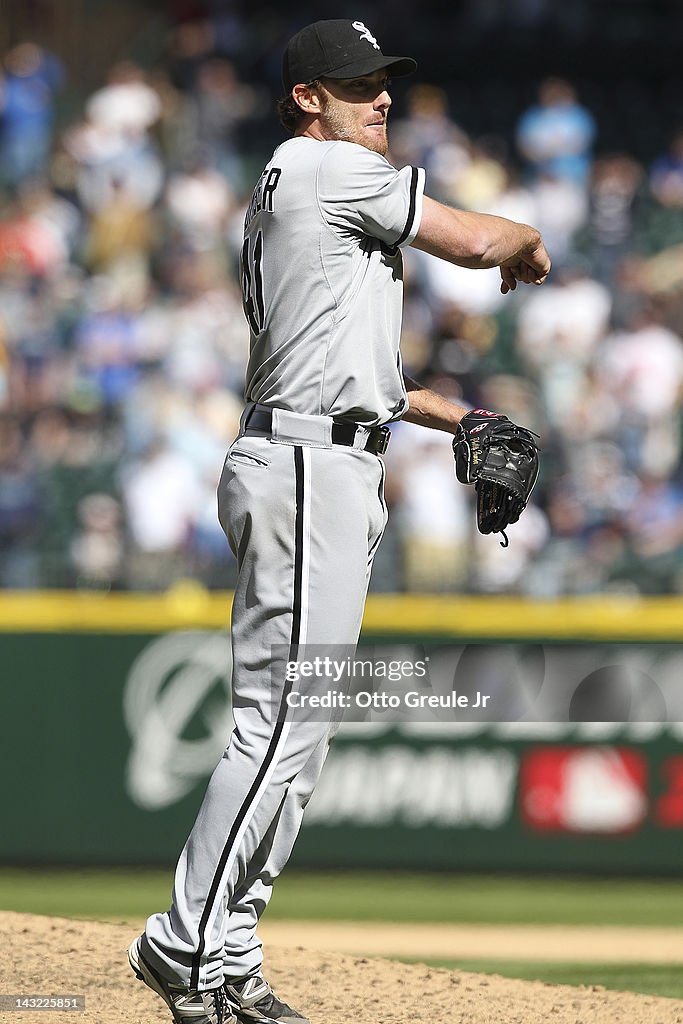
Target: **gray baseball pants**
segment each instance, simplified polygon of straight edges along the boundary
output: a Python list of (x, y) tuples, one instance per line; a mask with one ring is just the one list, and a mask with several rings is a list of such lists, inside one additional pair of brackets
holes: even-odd
[(334, 721), (294, 720), (283, 716), (288, 689), (286, 660), (295, 660), (302, 645), (324, 645), (338, 654), (340, 644), (356, 647), (373, 557), (387, 521), (383, 495), (384, 467), (377, 456), (357, 448), (329, 444), (329, 419), (282, 414), (273, 425), (273, 437), (241, 433), (229, 450), (218, 489), (219, 519), (237, 559), (239, 572), (232, 612), (234, 730), (223, 756), (211, 778), (198, 816), (177, 864), (171, 909), (149, 917), (142, 943), (143, 954), (172, 983), (199, 990), (217, 987), (224, 977), (242, 977), (260, 970), (263, 952), (255, 931), (276, 879), (290, 856), (305, 809), (321, 771), (335, 727)]

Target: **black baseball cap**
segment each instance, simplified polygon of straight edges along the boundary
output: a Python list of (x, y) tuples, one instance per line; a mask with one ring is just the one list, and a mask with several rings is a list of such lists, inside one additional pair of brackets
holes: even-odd
[(362, 22), (345, 19), (319, 21), (305, 27), (290, 39), (284, 52), (282, 74), (284, 89), (288, 95), (296, 84), (310, 82), (319, 77), (338, 78), (353, 78), (385, 68), (391, 75), (399, 77), (411, 74), (416, 70), (417, 64), (413, 58), (383, 55), (377, 41), (368, 28)]

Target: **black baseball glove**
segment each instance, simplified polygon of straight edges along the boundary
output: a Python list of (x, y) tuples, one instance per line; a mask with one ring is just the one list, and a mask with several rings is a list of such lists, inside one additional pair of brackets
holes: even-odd
[(539, 449), (533, 432), (512, 422), (508, 417), (481, 409), (476, 409), (464, 415), (457, 429), (453, 442), (457, 480), (463, 483), (474, 483), (477, 496), (477, 527), (482, 534), (503, 533), (503, 546), (507, 546), (508, 540), (504, 530), (511, 524), (517, 522), (527, 503), (537, 479), (539, 470)]

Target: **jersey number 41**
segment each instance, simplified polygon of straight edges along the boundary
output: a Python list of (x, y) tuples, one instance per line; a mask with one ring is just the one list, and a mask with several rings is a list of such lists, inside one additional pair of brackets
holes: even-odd
[(258, 231), (255, 237), (253, 250), (248, 237), (244, 242), (241, 255), (241, 282), (243, 298), (244, 311), (253, 334), (257, 337), (263, 329), (265, 315), (264, 310), (262, 264), (263, 246), (262, 232)]

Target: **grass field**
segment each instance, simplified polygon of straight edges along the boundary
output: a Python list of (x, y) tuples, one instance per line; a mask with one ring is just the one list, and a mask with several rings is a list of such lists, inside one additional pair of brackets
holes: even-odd
[(680, 965), (629, 964), (622, 966), (609, 963), (535, 963), (527, 961), (499, 960), (466, 960), (429, 960), (431, 966), (501, 975), (505, 977), (530, 980), (538, 980), (554, 984), (600, 986), (621, 991), (630, 991), (679, 999), (683, 998), (683, 984)]
[[(270, 919), (521, 924), (581, 924), (683, 926), (683, 880), (581, 879), (388, 873), (326, 873), (289, 871), (279, 880), (268, 913)], [(35, 870), (0, 868), (0, 909), (52, 915), (108, 919), (143, 917), (168, 905), (173, 880), (171, 870), (129, 869)]]
[[(392, 873), (346, 875), (290, 871), (280, 880), (267, 915), (272, 920), (303, 920), (505, 924), (683, 926), (683, 881), (665, 881), (427, 875)], [(171, 871), (133, 870), (29, 870), (0, 868), (0, 909), (40, 914), (108, 920), (141, 918), (168, 906), (172, 879)], [(683, 971), (680, 966), (651, 964), (541, 963), (525, 961), (429, 961), (436, 965), (570, 984), (588, 984), (683, 998)]]

